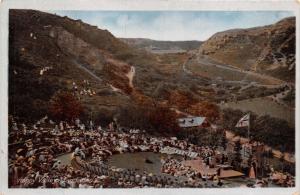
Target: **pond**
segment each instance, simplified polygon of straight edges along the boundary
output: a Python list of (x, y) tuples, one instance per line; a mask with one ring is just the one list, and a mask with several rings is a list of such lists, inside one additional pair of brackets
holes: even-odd
[[(165, 158), (166, 160), (167, 154), (156, 153), (150, 152), (140, 152), (136, 153), (126, 153), (113, 155), (108, 159), (108, 163), (110, 166), (114, 166), (119, 168), (132, 169), (136, 169), (137, 172), (142, 173), (144, 171), (158, 175), (162, 175), (161, 170), (162, 164), (160, 159)], [(146, 160), (147, 159), (152, 162), (147, 164)]]

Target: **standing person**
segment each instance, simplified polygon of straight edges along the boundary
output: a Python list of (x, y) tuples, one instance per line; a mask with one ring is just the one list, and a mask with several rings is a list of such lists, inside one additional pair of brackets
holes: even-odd
[(80, 119), (76, 118), (75, 121), (75, 125), (78, 129), (80, 126)]
[(113, 128), (114, 130), (118, 130), (119, 128), (118, 127), (117, 118), (115, 116), (113, 119)]
[(13, 122), (12, 127), (12, 128), (14, 131), (18, 131), (18, 129), (19, 131), (18, 126), (16, 122)]
[(53, 130), (54, 133), (58, 133), (59, 131), (58, 125), (55, 125), (55, 128)]
[(64, 131), (64, 125), (62, 121), (60, 121), (59, 125), (60, 131)]
[(85, 125), (83, 124), (80, 125), (80, 130), (84, 130), (83, 131), (85, 130)]
[(114, 128), (113, 126), (113, 122), (112, 122), (110, 123), (109, 124), (109, 130), (111, 131), (115, 130), (112, 128)]
[(24, 134), (27, 134), (27, 127), (23, 122), (22, 127), (22, 129)]
[(100, 124), (97, 129), (99, 132), (102, 131), (102, 128)]
[(89, 121), (89, 126), (90, 130), (93, 130), (94, 125), (92, 120)]

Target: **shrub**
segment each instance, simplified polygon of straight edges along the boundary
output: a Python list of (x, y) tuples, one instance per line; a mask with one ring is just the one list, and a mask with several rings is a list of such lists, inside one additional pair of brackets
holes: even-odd
[(151, 133), (171, 134), (175, 133), (179, 131), (179, 127), (177, 123), (177, 117), (176, 113), (172, 111), (167, 107), (159, 105), (154, 105), (145, 104), (141, 105), (136, 105), (128, 107), (122, 107), (119, 112), (118, 121), (121, 126), (132, 128), (137, 128), (145, 130)]
[[(284, 147), (286, 151), (294, 152), (295, 148), (295, 127), (290, 127), (287, 121), (280, 119), (271, 117), (267, 115), (262, 116), (258, 116), (252, 112), (251, 114), (250, 120), (251, 128), (250, 135), (253, 139), (264, 143), (277, 149)], [(239, 119), (247, 113), (239, 110), (227, 109), (223, 109), (223, 127), (232, 131), (236, 134), (242, 136), (247, 137), (247, 128), (236, 128), (235, 126)]]
[(49, 114), (55, 119), (60, 120), (64, 120), (71, 121), (78, 117), (82, 114), (83, 110), (83, 108), (81, 104), (71, 93), (58, 91), (58, 92), (54, 94), (52, 98), (50, 100), (49, 110)]

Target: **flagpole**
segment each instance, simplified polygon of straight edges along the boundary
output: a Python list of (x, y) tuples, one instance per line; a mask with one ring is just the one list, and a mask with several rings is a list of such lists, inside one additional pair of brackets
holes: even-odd
[(248, 129), (248, 139), (250, 142), (250, 114), (249, 112), (249, 116)]
[(247, 136), (250, 141), (250, 127), (251, 129), (250, 120), (250, 113), (249, 113), (247, 114), (241, 118), (238, 122), (235, 127), (239, 128), (240, 127), (245, 127), (243, 128), (247, 127), (247, 134), (248, 134)]

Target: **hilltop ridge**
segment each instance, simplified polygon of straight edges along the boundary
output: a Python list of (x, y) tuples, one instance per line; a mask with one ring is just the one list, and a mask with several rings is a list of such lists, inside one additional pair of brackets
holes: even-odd
[(295, 17), (288, 17), (274, 24), (265, 26), (246, 29), (234, 29), (216, 33), (201, 45), (198, 54), (206, 56), (212, 59), (225, 64), (229, 64), (245, 70), (250, 70), (261, 73), (270, 75), (288, 81), (295, 81)]

